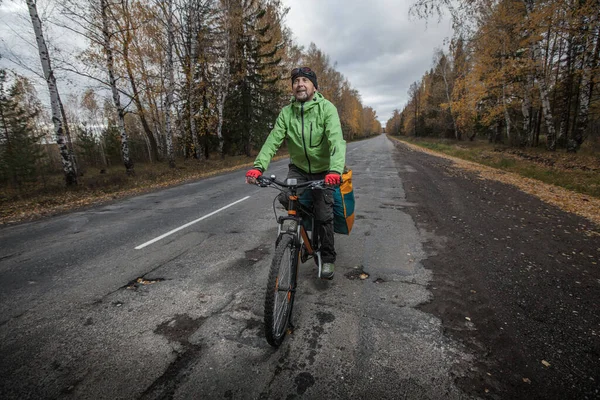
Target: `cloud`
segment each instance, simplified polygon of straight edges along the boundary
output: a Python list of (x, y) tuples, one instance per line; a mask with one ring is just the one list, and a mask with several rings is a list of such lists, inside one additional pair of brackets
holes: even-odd
[(384, 0), (356, 1), (328, 0), (305, 0), (301, 2), (289, 0), (283, 0), (284, 6), (291, 7), (285, 21), (293, 32), (297, 42), (306, 47), (312, 42), (329, 55), (332, 62), (337, 62), (336, 69), (349, 79), (353, 87), (360, 92), (364, 105), (373, 107), (377, 111), (380, 121), (384, 123), (390, 118), (394, 108), (403, 108), (408, 99), (407, 91), (411, 83), (420, 80), (422, 76), (432, 65), (434, 50), (443, 47), (445, 39), (451, 37), (452, 33), (450, 21), (445, 20), (441, 22), (410, 19), (408, 13), (412, 1)]

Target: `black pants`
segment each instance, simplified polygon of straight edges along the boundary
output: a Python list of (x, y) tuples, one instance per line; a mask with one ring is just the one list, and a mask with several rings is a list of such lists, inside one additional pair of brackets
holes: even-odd
[[(336, 253), (334, 247), (333, 212), (333, 187), (320, 190), (315, 190), (307, 189), (312, 195), (313, 207), (316, 223), (320, 228), (319, 235), (321, 239), (321, 255), (324, 263), (334, 263), (336, 259)], [(314, 180), (323, 180), (327, 172), (312, 174), (306, 173), (290, 163), (287, 179), (296, 178), (298, 183)], [(279, 201), (286, 209), (288, 205), (288, 199), (286, 194), (282, 193), (278, 198)], [(301, 197), (304, 190), (298, 190), (298, 196)]]

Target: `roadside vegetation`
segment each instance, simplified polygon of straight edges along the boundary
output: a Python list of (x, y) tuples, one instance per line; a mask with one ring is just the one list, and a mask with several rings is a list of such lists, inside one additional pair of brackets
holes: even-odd
[(401, 140), (447, 155), (474, 162), (537, 180), (600, 199), (600, 152), (592, 145), (599, 146), (598, 144), (588, 143), (577, 153), (555, 152), (549, 152), (542, 148), (515, 148), (503, 145), (489, 143), (485, 140), (465, 141), (458, 142), (446, 139), (426, 138), (402, 137)]
[(582, 229), (592, 235), (600, 235), (600, 196), (598, 196), (598, 159), (593, 155), (597, 152), (590, 151), (591, 155), (586, 155), (587, 151), (582, 151), (576, 156), (555, 155), (530, 149), (516, 152), (512, 148), (495, 146), (482, 142), (457, 143), (439, 139), (419, 139), (389, 136), (413, 149), (451, 160), (450, 174), (470, 171), (482, 180), (493, 180), (514, 186), (521, 190), (565, 211), (579, 215), (594, 223), (596, 228), (582, 225)]
[(199, 163), (192, 159), (178, 161), (176, 168), (172, 168), (166, 163), (145, 164), (137, 163), (135, 176), (124, 174), (121, 165), (101, 169), (92, 169), (79, 176), (78, 185), (65, 187), (63, 174), (58, 173), (48, 174), (44, 180), (26, 183), (16, 187), (7, 186), (0, 188), (0, 224), (20, 222), (96, 204), (103, 203), (118, 199), (180, 184), (219, 173), (233, 170), (251, 164), (251, 158), (244, 155), (222, 159), (217, 157)]

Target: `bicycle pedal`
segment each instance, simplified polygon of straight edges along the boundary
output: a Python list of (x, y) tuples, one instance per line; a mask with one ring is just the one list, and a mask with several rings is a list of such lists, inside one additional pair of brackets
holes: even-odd
[(300, 257), (302, 263), (305, 263), (309, 258), (308, 250), (305, 246), (304, 243), (301, 248)]

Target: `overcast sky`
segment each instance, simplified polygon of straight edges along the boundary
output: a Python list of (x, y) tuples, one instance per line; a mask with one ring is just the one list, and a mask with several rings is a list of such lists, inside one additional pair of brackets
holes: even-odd
[(408, 10), (414, 0), (282, 0), (283, 4), (290, 8), (287, 18), (287, 24), (293, 32), (297, 43), (306, 47), (313, 41), (320, 49), (329, 55), (332, 62), (337, 62), (337, 70), (342, 73), (361, 94), (363, 105), (374, 107), (380, 120), (383, 124), (390, 118), (394, 108), (401, 108), (406, 104), (408, 89), (411, 83), (420, 80), (422, 76), (431, 66), (435, 48), (445, 48), (444, 39), (452, 36), (451, 23), (447, 20), (438, 24), (437, 17), (427, 22), (408, 16)]
[[(281, 0), (290, 10), (285, 21), (293, 32), (297, 43), (307, 48), (313, 42), (330, 57), (332, 63), (337, 62), (336, 69), (349, 79), (353, 87), (360, 92), (363, 104), (374, 108), (381, 122), (385, 124), (395, 108), (402, 108), (407, 102), (407, 92), (411, 83), (420, 80), (425, 71), (431, 67), (435, 48), (444, 48), (445, 39), (452, 35), (450, 24), (447, 20), (440, 23), (435, 19), (424, 21), (408, 16), (408, 9), (415, 0)], [(26, 65), (30, 65), (39, 70), (39, 57), (34, 46), (28, 46), (25, 42), (34, 40), (24, 1), (4, 0), (0, 6), (0, 54), (9, 55), (6, 46), (10, 45), (10, 52), (20, 55)], [(48, 25), (51, 42), (59, 44), (58, 48), (67, 48), (76, 43), (72, 35), (65, 35)], [(43, 15), (52, 11), (51, 1), (38, 0), (38, 9)], [(60, 83), (75, 92), (79, 79), (71, 78)], [(0, 61), (0, 67), (22, 69), (4, 59)]]

